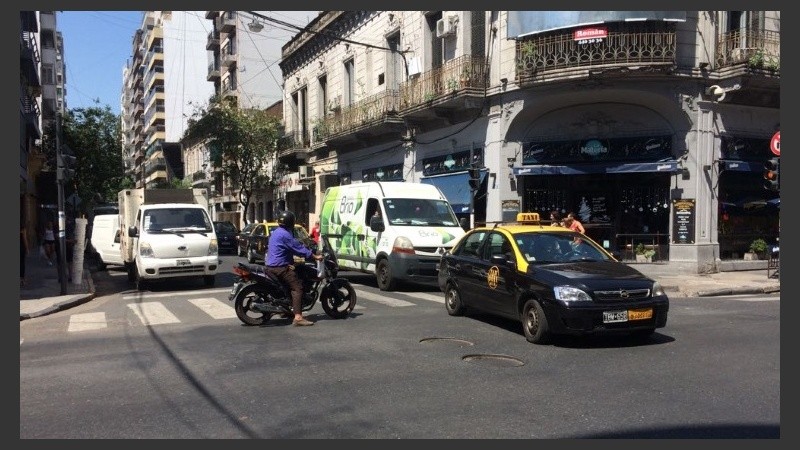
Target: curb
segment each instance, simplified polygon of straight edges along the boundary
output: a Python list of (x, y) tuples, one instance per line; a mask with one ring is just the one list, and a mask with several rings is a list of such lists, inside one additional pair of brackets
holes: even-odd
[(38, 311), (30, 313), (20, 313), (20, 321), (38, 317), (50, 314), (83, 304), (95, 298), (96, 293), (94, 284), (91, 276), (91, 272), (86, 272), (86, 280), (89, 289), (89, 293), (80, 297), (77, 297), (81, 294), (75, 294), (75, 298), (70, 300), (59, 303)]

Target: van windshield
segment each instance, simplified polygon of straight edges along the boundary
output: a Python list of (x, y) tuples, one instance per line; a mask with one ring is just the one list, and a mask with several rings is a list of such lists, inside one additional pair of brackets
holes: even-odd
[(458, 221), (449, 203), (442, 200), (401, 198), (383, 199), (388, 222), (393, 225), (406, 226), (458, 226)]
[(204, 210), (197, 208), (166, 208), (164, 209), (152, 209), (145, 211), (143, 218), (143, 227), (148, 232), (167, 232), (184, 231), (207, 232), (212, 231), (212, 224)]

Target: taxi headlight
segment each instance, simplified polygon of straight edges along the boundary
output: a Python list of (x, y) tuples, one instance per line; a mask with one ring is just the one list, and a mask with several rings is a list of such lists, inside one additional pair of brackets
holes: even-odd
[(653, 283), (652, 292), (652, 296), (662, 296), (666, 295), (664, 290), (660, 283), (656, 281), (656, 282)]
[(580, 289), (570, 286), (557, 286), (553, 288), (556, 299), (567, 303), (576, 302), (581, 302), (592, 301), (592, 298), (584, 291)]

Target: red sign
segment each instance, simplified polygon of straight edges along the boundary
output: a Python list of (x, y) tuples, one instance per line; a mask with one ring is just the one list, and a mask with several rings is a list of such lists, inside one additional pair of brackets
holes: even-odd
[(775, 133), (771, 139), (770, 144), (770, 149), (773, 154), (777, 156), (780, 156), (780, 131), (779, 131)]
[(592, 27), (590, 28), (584, 28), (574, 31), (573, 38), (576, 41), (581, 41), (578, 43), (589, 43), (598, 42), (608, 37), (607, 27)]

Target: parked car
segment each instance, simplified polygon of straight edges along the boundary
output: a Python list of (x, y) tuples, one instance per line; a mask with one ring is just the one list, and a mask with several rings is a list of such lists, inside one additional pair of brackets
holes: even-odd
[(239, 233), (236, 227), (229, 221), (214, 221), (214, 228), (217, 236), (218, 244), (218, 248), (220, 252), (224, 251), (228, 251), (232, 253), (237, 251), (238, 244), (237, 239)]
[(476, 228), (468, 231), (451, 250), (443, 255), (439, 264), (438, 283), (445, 296), (446, 311), (453, 317), (473, 310), (520, 321), (527, 341), (534, 343), (547, 343), (554, 334), (584, 334), (621, 332), (645, 338), (666, 325), (669, 300), (659, 283), (614, 258), (609, 252), (585, 235), (559, 226), (541, 225), (537, 213), (520, 213), (516, 223)]
[[(247, 238), (246, 254), (248, 262), (253, 263), (262, 262), (266, 251), (270, 233), (280, 225), (276, 222), (263, 222), (255, 224)], [(309, 235), (308, 231), (301, 224), (296, 224), (294, 234), (300, 240), (310, 248), (316, 248), (316, 245)]]
[(247, 250), (249, 236), (253, 229), (257, 224), (255, 223), (249, 223), (242, 228), (237, 235), (237, 256), (246, 256)]

